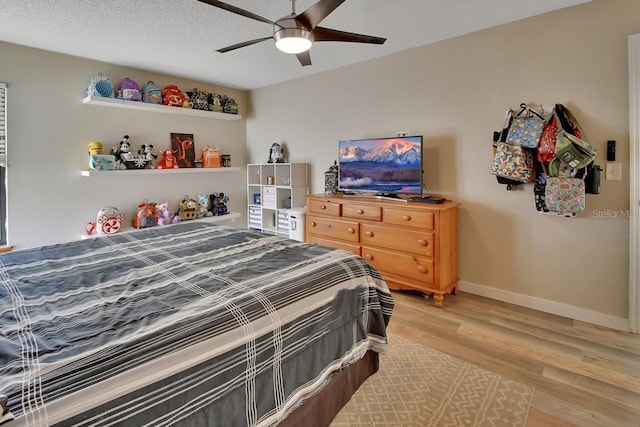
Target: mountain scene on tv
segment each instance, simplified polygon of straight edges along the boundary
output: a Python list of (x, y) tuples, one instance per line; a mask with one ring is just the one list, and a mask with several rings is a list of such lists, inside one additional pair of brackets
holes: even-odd
[(421, 193), (421, 143), (398, 138), (392, 139), (351, 141), (346, 141), (341, 144), (339, 151), (339, 160), (340, 188), (367, 191), (375, 191), (381, 193)]

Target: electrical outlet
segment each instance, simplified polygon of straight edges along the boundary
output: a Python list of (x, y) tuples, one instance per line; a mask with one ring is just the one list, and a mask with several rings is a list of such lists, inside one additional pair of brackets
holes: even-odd
[(403, 137), (410, 136), (410, 131), (398, 131), (397, 133), (396, 131), (396, 136), (399, 137)]
[(622, 179), (621, 163), (607, 163), (606, 166), (606, 180), (618, 180), (618, 181)]

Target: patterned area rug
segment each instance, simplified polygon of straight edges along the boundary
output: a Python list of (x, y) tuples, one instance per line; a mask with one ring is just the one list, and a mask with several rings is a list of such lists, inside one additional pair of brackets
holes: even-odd
[(508, 379), (397, 335), (389, 336), (390, 348), (389, 354), (381, 356), (380, 371), (365, 382), (333, 421), (330, 427), (355, 426), (484, 426), (525, 426), (534, 388)]

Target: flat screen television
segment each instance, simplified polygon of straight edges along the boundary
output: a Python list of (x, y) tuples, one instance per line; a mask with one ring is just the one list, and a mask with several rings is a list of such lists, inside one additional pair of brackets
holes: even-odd
[(423, 136), (406, 136), (404, 137), (395, 137), (339, 141), (338, 174), (338, 190), (347, 193), (372, 193), (377, 196), (396, 197), (401, 194), (414, 195), (422, 194), (423, 181), (422, 154)]

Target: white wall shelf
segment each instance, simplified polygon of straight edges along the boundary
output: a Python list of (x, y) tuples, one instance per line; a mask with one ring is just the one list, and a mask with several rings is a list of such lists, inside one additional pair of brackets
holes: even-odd
[[(204, 217), (191, 220), (181, 221), (184, 222), (188, 222), (192, 221), (201, 222), (215, 223), (230, 220), (234, 222), (241, 216), (239, 212), (230, 212), (225, 215), (212, 216), (208, 217)], [(133, 232), (144, 229), (146, 228), (139, 229), (132, 226), (129, 221), (129, 224), (122, 227), (116, 234), (124, 233)], [(84, 234), (80, 237), (83, 239), (93, 238), (99, 236), (104, 236), (99, 234), (94, 234), (90, 236)], [(175, 224), (169, 224), (165, 226), (159, 226), (149, 227), (147, 228), (169, 227)]]
[(137, 101), (130, 101), (112, 98), (88, 96), (83, 99), (83, 104), (111, 107), (163, 113), (186, 116), (224, 120), (238, 120), (243, 119), (241, 115), (185, 108), (167, 106), (160, 104), (154, 104)]
[(135, 175), (167, 175), (180, 174), (211, 173), (235, 172), (240, 171), (240, 167), (223, 167), (219, 168), (189, 168), (167, 169), (131, 169), (106, 171), (86, 170), (81, 171), (81, 176), (92, 177), (98, 176), (107, 177)]

